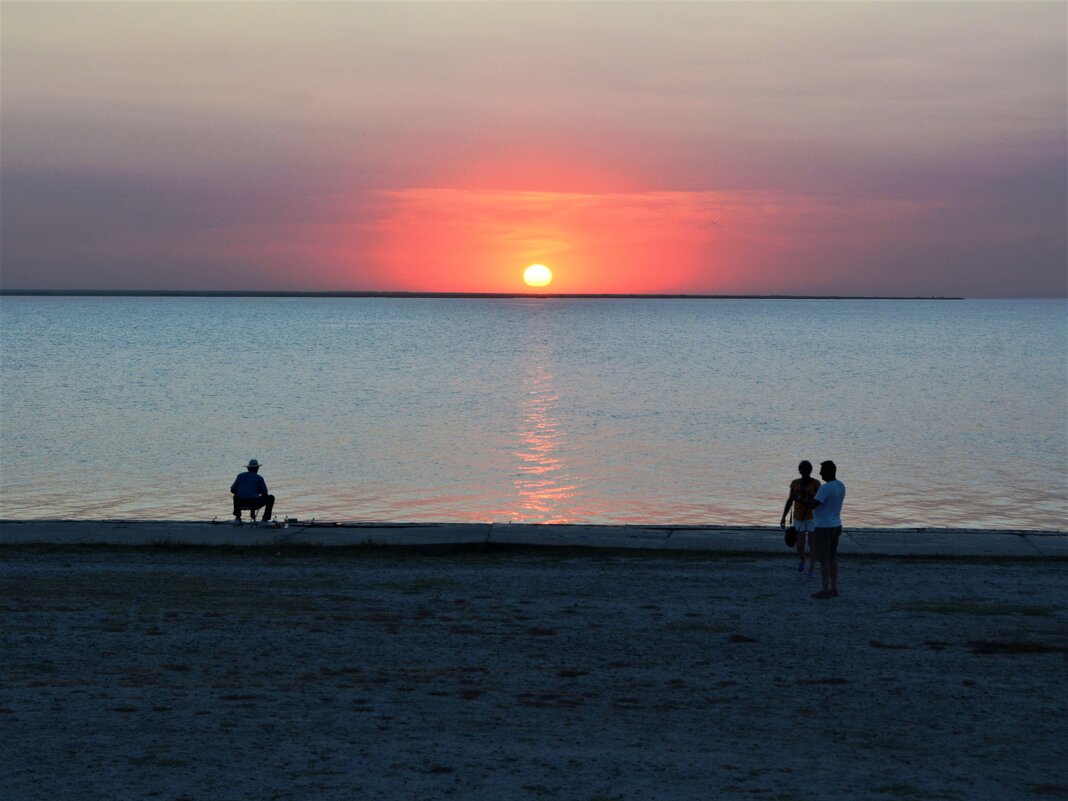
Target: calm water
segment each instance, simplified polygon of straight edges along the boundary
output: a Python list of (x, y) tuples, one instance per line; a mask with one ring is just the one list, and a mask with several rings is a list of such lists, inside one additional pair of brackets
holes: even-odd
[(250, 456), (259, 459), (281, 514), (337, 520), (650, 522), (688, 524), (777, 524), (797, 461), (833, 458), (849, 490), (844, 516), (847, 525), (1068, 528), (1068, 308), (1063, 301), (880, 301), (8, 298), (0, 299), (0, 498), (3, 517), (208, 519), (228, 515), (228, 485)]

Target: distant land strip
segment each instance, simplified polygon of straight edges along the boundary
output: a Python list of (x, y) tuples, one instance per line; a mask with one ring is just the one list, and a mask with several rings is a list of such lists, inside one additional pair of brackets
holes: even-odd
[(279, 291), (257, 290), (134, 290), (16, 289), (0, 288), (0, 296), (130, 297), (263, 298), (450, 298), (499, 299), (662, 299), (795, 300), (965, 300), (961, 297), (929, 296), (863, 296), (756, 294), (749, 295), (707, 294), (581, 293), (532, 293), (424, 292), (388, 291)]

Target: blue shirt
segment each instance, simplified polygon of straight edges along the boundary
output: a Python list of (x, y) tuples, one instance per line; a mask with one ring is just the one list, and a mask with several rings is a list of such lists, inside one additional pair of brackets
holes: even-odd
[(814, 528), (832, 528), (841, 526), (841, 511), (846, 491), (845, 485), (841, 481), (834, 479), (823, 484), (816, 493), (814, 500), (820, 501), (820, 505), (813, 510)]
[(231, 487), (231, 492), (235, 494), (237, 498), (258, 498), (262, 495), (268, 495), (268, 490), (264, 479), (256, 473), (249, 471), (245, 471), (237, 476)]

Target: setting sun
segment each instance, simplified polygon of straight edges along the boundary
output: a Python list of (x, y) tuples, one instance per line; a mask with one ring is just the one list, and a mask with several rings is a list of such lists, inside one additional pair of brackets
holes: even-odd
[(527, 267), (523, 274), (523, 280), (528, 286), (535, 287), (542, 287), (546, 286), (551, 282), (553, 277), (550, 269), (544, 265), (540, 264), (534, 264)]

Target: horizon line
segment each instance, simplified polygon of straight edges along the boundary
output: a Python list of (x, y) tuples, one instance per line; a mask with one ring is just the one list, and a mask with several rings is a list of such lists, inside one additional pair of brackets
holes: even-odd
[(134, 297), (185, 297), (348, 298), (538, 299), (701, 299), (776, 300), (780, 299), (799, 300), (965, 300), (965, 297), (951, 296), (753, 294), (659, 293), (559, 293), (503, 292), (448, 292), (349, 290), (191, 290), (22, 289), (0, 288), (0, 296)]

